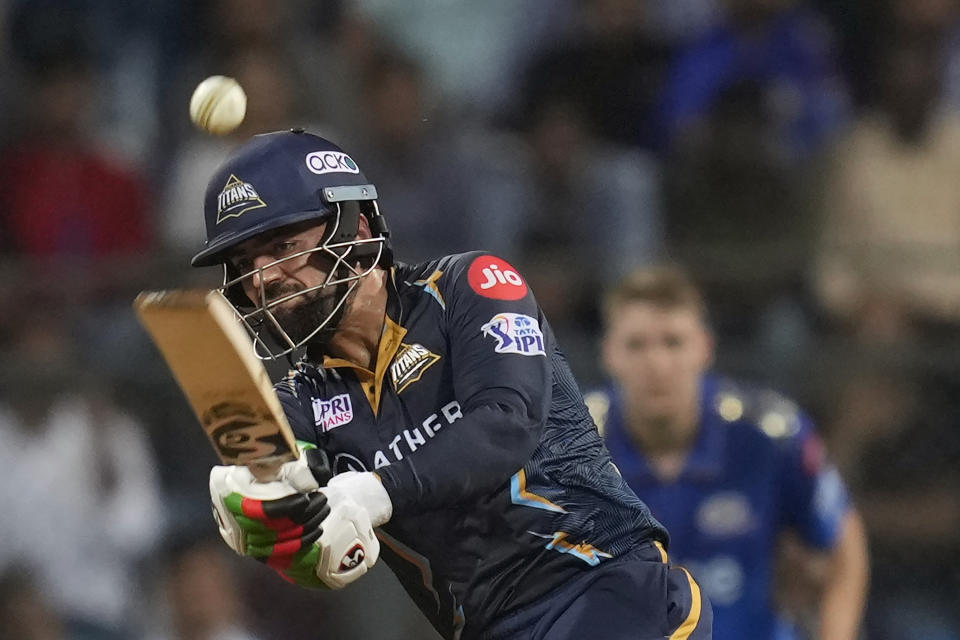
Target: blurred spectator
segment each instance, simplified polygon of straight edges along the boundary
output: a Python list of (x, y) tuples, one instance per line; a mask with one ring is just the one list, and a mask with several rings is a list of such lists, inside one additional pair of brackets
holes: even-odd
[(91, 130), (100, 143), (109, 146), (111, 153), (153, 169), (152, 163), (158, 160), (156, 150), (160, 85), (176, 57), (167, 48), (180, 46), (179, 37), (183, 2), (126, 2), (122, 0), (11, 0), (10, 32), (14, 50), (20, 59), (41, 68), (52, 55), (81, 46), (98, 78), (96, 107), (92, 117)]
[(837, 74), (828, 30), (823, 22), (798, 0), (726, 0), (726, 21), (680, 54), (667, 82), (660, 117), (664, 146), (670, 150), (697, 143), (721, 98), (730, 88), (740, 85), (753, 85), (760, 93), (759, 105), (771, 136), (769, 142), (778, 146), (779, 152), (792, 159), (802, 158), (815, 151), (837, 131), (847, 117), (845, 90)]
[(525, 110), (530, 111), (547, 96), (556, 96), (577, 105), (588, 119), (592, 129), (610, 143), (652, 146), (653, 138), (647, 129), (653, 107), (659, 98), (671, 51), (663, 42), (656, 40), (651, 30), (648, 2), (633, 0), (578, 0), (578, 10), (573, 37), (561, 40), (552, 48), (537, 58), (526, 72), (523, 101)]
[[(5, 0), (0, 0), (0, 148), (5, 146), (12, 132), (12, 126), (11, 116), (15, 108), (14, 94), (18, 85), (13, 69), (9, 40), (5, 35), (9, 33), (8, 24), (9, 3)], [(3, 251), (2, 227), (0, 227), (0, 252)]]
[(807, 172), (790, 160), (777, 143), (776, 125), (764, 107), (765, 89), (754, 82), (730, 86), (719, 94), (696, 139), (691, 139), (668, 160), (666, 173), (667, 233), (673, 256), (690, 267), (711, 302), (712, 320), (718, 333), (726, 337), (720, 349), (749, 349), (740, 373), (761, 376), (777, 387), (789, 382), (810, 332), (805, 296), (805, 281), (813, 232)]
[[(579, 379), (588, 382), (597, 378), (596, 368), (592, 366), (593, 334), (598, 322), (594, 309), (595, 292), (609, 281), (619, 278), (633, 266), (657, 260), (663, 248), (659, 167), (653, 158), (638, 151), (606, 143), (595, 136), (579, 106), (547, 94), (530, 115), (523, 134), (528, 150), (519, 169), (526, 178), (520, 208), (493, 209), (482, 214), (487, 223), (476, 237), (487, 241), (482, 244), (510, 258), (523, 272), (537, 294), (539, 304), (549, 316)], [(502, 158), (503, 154), (488, 156)]]
[(650, 156), (603, 142), (596, 137), (582, 111), (570, 102), (547, 95), (531, 116), (524, 136), (532, 155), (526, 168), (530, 186), (529, 200), (522, 214), (515, 216), (511, 226), (501, 227), (501, 232), (515, 243), (508, 253), (533, 266), (554, 269), (553, 286), (532, 286), (539, 292), (540, 302), (554, 290), (569, 302), (572, 294), (623, 275), (633, 265), (647, 263), (657, 258), (662, 247), (658, 166)]
[(169, 620), (164, 626), (168, 628), (150, 636), (150, 640), (257, 640), (257, 635), (250, 630), (247, 618), (248, 610), (243, 603), (239, 580), (230, 561), (230, 556), (219, 541), (202, 541), (173, 549), (165, 555), (166, 568), (163, 584), (163, 596), (166, 603)]
[(883, 98), (876, 110), (860, 119), (855, 128), (833, 152), (826, 176), (820, 249), (816, 267), (816, 287), (825, 310), (867, 341), (887, 343), (939, 328), (955, 327), (960, 320), (960, 180), (960, 117), (956, 112), (941, 109), (943, 59), (938, 42), (925, 39), (898, 40), (891, 46), (878, 75), (885, 80)]
[[(833, 447), (853, 486), (871, 536), (875, 562), (874, 596), (868, 611), (868, 637), (881, 640), (917, 637), (954, 640), (960, 636), (954, 601), (942, 594), (955, 592), (960, 582), (960, 550), (955, 533), (960, 523), (960, 481), (955, 468), (960, 449), (956, 419), (956, 372), (952, 364), (940, 372), (925, 348), (941, 348), (960, 322), (960, 189), (960, 115), (943, 108), (944, 51), (940, 40), (924, 30), (904, 34), (889, 43), (876, 72), (881, 95), (876, 108), (862, 118), (832, 153), (825, 177), (820, 249), (814, 278), (822, 306), (843, 331), (871, 349), (843, 357), (832, 367)], [(911, 368), (911, 361), (924, 361), (925, 370)]]
[(957, 376), (954, 365), (942, 375), (904, 367), (902, 362), (847, 357), (831, 363), (829, 377), (836, 390), (828, 397), (834, 407), (830, 428), (830, 444), (858, 502), (871, 538), (873, 584), (867, 619), (867, 636), (872, 640), (901, 640), (911, 638), (957, 640), (960, 636), (960, 616), (957, 611), (955, 594), (960, 590), (960, 477), (956, 462), (960, 457), (960, 435)]
[(0, 575), (0, 640), (81, 640), (77, 635), (68, 636), (60, 617), (31, 578), (26, 567), (11, 566)]
[[(349, 99), (349, 96), (330, 96), (323, 93), (324, 84), (315, 81), (351, 68), (350, 64), (341, 60), (341, 55), (363, 52), (363, 45), (357, 45), (353, 50), (327, 51), (327, 41), (339, 37), (326, 34), (321, 38), (314, 32), (314, 15), (335, 20), (337, 2), (313, 3), (301, 0), (278, 3), (267, 0), (210, 0), (194, 8), (197, 27), (192, 49), (181, 64), (179, 76), (172, 82), (173, 87), (167, 92), (165, 108), (170, 136), (177, 141), (193, 132), (187, 115), (189, 99), (196, 85), (205, 77), (216, 74), (227, 75), (236, 71), (247, 52), (269, 52), (269, 64), (285, 86), (282, 99), (295, 108), (295, 116), (316, 118), (324, 114), (324, 105), (333, 100)], [(263, 59), (263, 53), (254, 53), (255, 57)]]
[(363, 105), (365, 79), (369, 69), (376, 66), (378, 57), (391, 47), (383, 33), (358, 7), (358, 3), (353, 0), (343, 0), (340, 13), (325, 23), (326, 30), (318, 35), (308, 63), (309, 74), (304, 79), (312, 94), (307, 113), (312, 121), (324, 122), (332, 131), (331, 139), (358, 139), (365, 134), (369, 124), (366, 120)]
[(517, 76), (534, 54), (549, 42), (566, 35), (572, 0), (558, 0), (546, 3), (535, 0), (487, 0), (483, 2), (468, 0), (410, 0), (400, 3), (389, 0), (356, 0), (356, 6), (425, 70), (433, 93), (443, 99), (446, 107), (463, 114), (486, 118), (507, 106), (515, 92)]
[(139, 174), (104, 154), (90, 134), (97, 92), (96, 76), (83, 50), (56, 51), (41, 67), (34, 64), (26, 67), (23, 111), (24, 121), (12, 146), (0, 158), (0, 187), (4, 191), (6, 205), (0, 216), (0, 225), (9, 235), (6, 243), (13, 252), (35, 258), (67, 257), (85, 259), (131, 255), (149, 249), (151, 234), (148, 213), (148, 194)]
[(415, 606), (385, 563), (380, 562), (365, 575), (362, 584), (336, 591), (319, 592), (298, 587), (281, 580), (272, 571), (260, 566), (243, 565), (249, 573), (244, 576), (246, 608), (258, 623), (258, 629), (263, 640), (285, 640), (302, 638), (329, 637), (338, 640), (439, 640), (439, 636), (421, 612)]
[(373, 60), (364, 77), (362, 105), (366, 110), (367, 129), (349, 147), (357, 149), (355, 158), (377, 185), (380, 205), (389, 216), (393, 243), (398, 254), (413, 262), (440, 255), (482, 247), (492, 250), (498, 249), (483, 242), (493, 235), (501, 233), (496, 221), (503, 211), (515, 212), (517, 205), (517, 184), (523, 179), (517, 167), (518, 144), (463, 126), (449, 126), (429, 106), (430, 101), (422, 71), (415, 63), (396, 52), (384, 52)]
[(682, 43), (692, 41), (719, 23), (722, 18), (722, 8), (723, 0), (644, 0), (656, 33), (666, 42)]
[(153, 461), (142, 427), (95, 389), (90, 374), (84, 375), (71, 357), (72, 348), (53, 308), (34, 308), (17, 329), (15, 352), (7, 353), (0, 403), (0, 470), (0, 500), (5, 506), (5, 516), (0, 521), (0, 571), (15, 565), (26, 566), (36, 578), (38, 587), (66, 622), (68, 631), (88, 633), (97, 638), (128, 638), (137, 623), (138, 567), (163, 532), (164, 511)]

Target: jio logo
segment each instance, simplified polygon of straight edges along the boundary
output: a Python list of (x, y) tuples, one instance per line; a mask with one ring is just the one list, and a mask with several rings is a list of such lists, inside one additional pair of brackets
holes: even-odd
[(523, 282), (519, 275), (514, 270), (501, 270), (497, 263), (492, 263), (486, 268), (481, 269), (481, 273), (487, 280), (480, 284), (480, 288), (484, 290), (490, 289), (498, 283), (503, 284), (510, 284), (516, 286), (521, 286)]
[(468, 280), (473, 290), (484, 297), (502, 300), (519, 300), (527, 294), (528, 287), (515, 268), (505, 261), (497, 257), (489, 255), (484, 255), (475, 259), (468, 270)]

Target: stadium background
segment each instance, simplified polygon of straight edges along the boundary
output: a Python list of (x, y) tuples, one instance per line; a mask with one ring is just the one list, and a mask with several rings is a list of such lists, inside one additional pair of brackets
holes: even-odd
[[(217, 284), (217, 273), (190, 271), (187, 260), (202, 242), (200, 206), (206, 178), (231, 146), (252, 133), (302, 125), (343, 145), (377, 185), (399, 256), (408, 261), (478, 247), (498, 252), (526, 273), (585, 388), (602, 381), (596, 358), (599, 291), (630, 267), (668, 258), (686, 264), (706, 290), (720, 346), (718, 370), (765, 382), (798, 398), (813, 414), (865, 517), (871, 541), (873, 576), (865, 638), (960, 638), (957, 603), (960, 586), (960, 357), (960, 8), (955, 0), (266, 0), (0, 0), (0, 638), (432, 638), (385, 570), (344, 593), (318, 594), (296, 590), (260, 567), (226, 555), (209, 513), (205, 476), (214, 456), (171, 379), (132, 317), (128, 304), (139, 289)], [(188, 94), (200, 79), (215, 73), (237, 76), (249, 95), (248, 117), (235, 137), (212, 139), (189, 127)], [(782, 596), (803, 617), (809, 592)], [(210, 635), (223, 619), (237, 623), (232, 635)]]

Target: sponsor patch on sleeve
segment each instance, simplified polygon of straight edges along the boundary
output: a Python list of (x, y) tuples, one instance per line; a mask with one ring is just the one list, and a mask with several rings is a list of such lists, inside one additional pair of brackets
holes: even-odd
[(526, 296), (528, 289), (527, 285), (516, 269), (504, 260), (492, 255), (484, 255), (475, 258), (468, 270), (468, 281), (473, 291), (484, 297), (501, 300), (519, 300)]
[(545, 355), (543, 334), (536, 319), (526, 315), (514, 313), (499, 313), (481, 327), (482, 335), (493, 337), (497, 342), (494, 350), (499, 353), (515, 354), (529, 356)]

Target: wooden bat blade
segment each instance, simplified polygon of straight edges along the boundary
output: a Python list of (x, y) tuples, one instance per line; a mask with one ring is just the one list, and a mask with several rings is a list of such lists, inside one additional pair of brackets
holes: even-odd
[(258, 479), (271, 479), (279, 465), (298, 456), (295, 439), (266, 370), (255, 354), (251, 339), (238, 321), (230, 304), (218, 291), (171, 290), (142, 292), (133, 303), (140, 320), (161, 352), (219, 456), (225, 464), (247, 465)]

